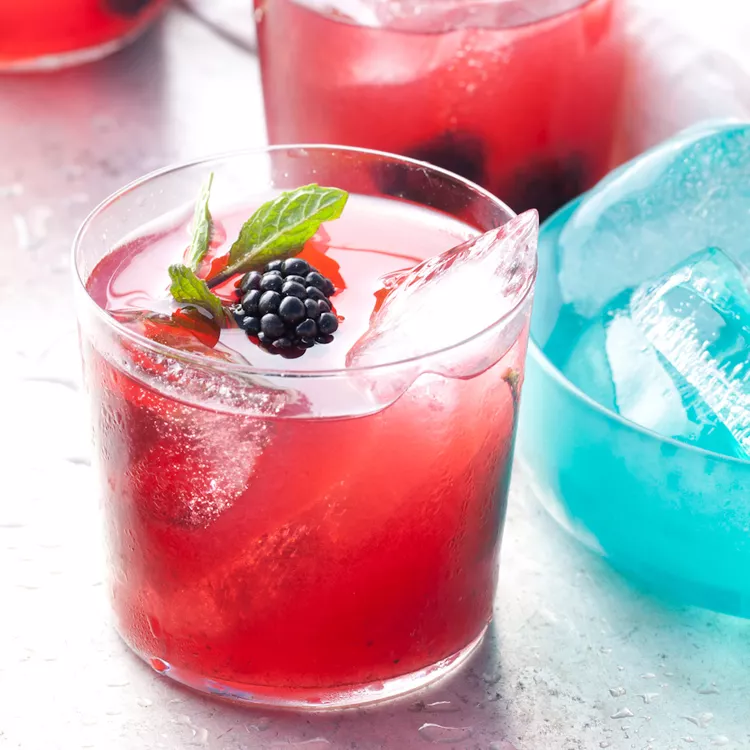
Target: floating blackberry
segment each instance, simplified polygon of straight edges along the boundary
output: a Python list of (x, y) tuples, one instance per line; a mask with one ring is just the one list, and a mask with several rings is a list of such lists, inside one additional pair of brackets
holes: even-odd
[(317, 343), (330, 343), (338, 326), (338, 319), (332, 311), (330, 298), (335, 292), (335, 285), (302, 258), (290, 258), (283, 261), (273, 261), (267, 264), (262, 272), (250, 271), (242, 279), (237, 290), (239, 302), (235, 307), (235, 317), (239, 326), (251, 336), (256, 336), (262, 345), (272, 350), (306, 349)]

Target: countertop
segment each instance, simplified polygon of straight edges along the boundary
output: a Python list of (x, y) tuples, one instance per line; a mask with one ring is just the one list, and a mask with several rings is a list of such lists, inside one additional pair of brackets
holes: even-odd
[[(750, 747), (750, 622), (664, 603), (635, 588), (601, 561), (575, 544), (538, 508), (520, 466), (515, 469), (492, 632), (479, 653), (462, 672), (424, 694), (378, 708), (323, 715), (263, 712), (235, 707), (191, 693), (158, 676), (128, 653), (111, 628), (104, 592), (99, 509), (90, 463), (71, 295), (69, 248), (77, 226), (97, 202), (122, 184), (168, 162), (265, 142), (262, 107), (252, 30), (241, 1), (184, 0), (131, 47), (101, 62), (54, 74), (0, 77), (0, 320), (4, 321), (0, 396), (0, 748), (38, 750), (97, 748), (104, 750), (201, 747), (219, 750), (298, 748), (309, 750), (444, 747), (459, 750), (658, 750)], [(703, 116), (750, 115), (750, 11), (725, 0), (692, 11), (676, 0), (638, 0), (629, 7), (633, 52), (621, 149), (631, 154)]]

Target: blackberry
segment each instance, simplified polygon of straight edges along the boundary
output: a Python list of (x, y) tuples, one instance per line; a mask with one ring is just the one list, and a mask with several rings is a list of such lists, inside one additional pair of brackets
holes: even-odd
[(297, 356), (316, 343), (330, 343), (333, 339), (332, 334), (337, 330), (339, 321), (333, 312), (330, 297), (336, 292), (334, 284), (301, 257), (269, 262), (262, 271), (251, 271), (244, 275), (236, 292), (239, 302), (234, 306), (236, 322), (250, 336), (256, 337), (262, 346), (269, 351), (283, 353), (287, 356)]
[(505, 196), (510, 206), (519, 213), (531, 208), (537, 208), (541, 220), (546, 218), (586, 190), (591, 170), (580, 155), (572, 154), (565, 157), (536, 161), (515, 173), (510, 184), (503, 186), (496, 194)]
[[(377, 169), (376, 179), (381, 189), (385, 194), (420, 202), (442, 211), (463, 217), (470, 203), (463, 191), (457, 191), (452, 180), (436, 173), (414, 169), (410, 165), (387, 162)], [(480, 185), (486, 185), (488, 179), (487, 156), (483, 140), (468, 132), (448, 131), (421, 143), (416, 143), (402, 151), (406, 156), (433, 164), (460, 175)]]
[(462, 133), (447, 132), (410, 150), (408, 155), (413, 158), (431, 163), (460, 175), (473, 182), (482, 184), (486, 178), (485, 151), (482, 141), (473, 135)]

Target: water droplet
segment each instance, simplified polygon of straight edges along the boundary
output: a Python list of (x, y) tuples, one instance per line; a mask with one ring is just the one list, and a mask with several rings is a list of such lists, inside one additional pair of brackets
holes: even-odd
[[(150, 666), (157, 672), (161, 674), (167, 673), (171, 669), (171, 665), (167, 662), (157, 657), (152, 657), (149, 662)], [(175, 699), (175, 701), (179, 699)]]
[(612, 697), (623, 697), (626, 693), (626, 689), (623, 687), (617, 687), (613, 688), (609, 688), (609, 692)]
[(209, 734), (206, 728), (191, 726), (192, 731), (193, 729), (194, 736), (193, 740), (191, 744), (198, 745), (206, 745), (208, 742), (208, 738)]
[(644, 704), (650, 704), (653, 698), (657, 697), (660, 693), (645, 693), (641, 694), (635, 694), (643, 700)]
[(612, 649), (607, 647), (600, 647), (599, 651), (603, 654), (608, 654), (612, 653)]
[(430, 723), (425, 723), (417, 730), (423, 738), (434, 743), (442, 743), (446, 744), (464, 741), (470, 738), (474, 731), (469, 727), (451, 727)]
[(685, 742), (689, 744), (691, 744), (695, 742), (694, 738), (691, 736), (683, 736), (681, 739)]
[(153, 705), (153, 701), (148, 698), (144, 697), (138, 699), (137, 702), (138, 705), (144, 708), (151, 707), (149, 706)]
[(704, 728), (713, 720), (714, 716), (711, 712), (704, 712), (695, 717), (687, 716), (683, 717), (688, 721), (701, 728)]
[(423, 709), (427, 712), (432, 713), (448, 713), (460, 711), (460, 706), (456, 705), (456, 704), (446, 700), (447, 701), (437, 701), (425, 704)]
[(147, 622), (151, 631), (153, 635), (156, 639), (161, 639), (161, 626), (159, 620), (155, 617), (150, 614), (147, 618)]
[(651, 672), (648, 672), (641, 675), (641, 678), (646, 679), (654, 679), (656, 678), (656, 674)]
[(599, 743), (599, 747), (602, 748), (608, 748), (611, 746), (611, 742), (607, 740), (604, 740)]
[(88, 457), (80, 456), (67, 456), (64, 460), (71, 464), (75, 466), (91, 466), (91, 461)]
[(127, 687), (130, 683), (128, 680), (123, 679), (119, 680), (114, 680), (107, 683), (107, 687), (116, 688)]
[(179, 714), (173, 721), (177, 724), (185, 726), (192, 731), (192, 735), (191, 745), (204, 745), (208, 743), (209, 734), (207, 729), (202, 727), (196, 726), (188, 715), (184, 714)]
[(634, 716), (634, 714), (631, 710), (627, 708), (623, 708), (611, 715), (611, 719), (618, 719), (629, 718)]
[(713, 682), (709, 684), (704, 684), (698, 688), (697, 692), (702, 695), (719, 694), (720, 692), (716, 684)]
[(728, 745), (730, 741), (728, 737), (724, 735), (717, 735), (712, 738), (711, 744), (715, 746), (723, 746)]
[(256, 731), (260, 732), (268, 730), (271, 725), (271, 719), (267, 717), (263, 717), (259, 717), (251, 724), (246, 725), (245, 728), (247, 732), (252, 732)]

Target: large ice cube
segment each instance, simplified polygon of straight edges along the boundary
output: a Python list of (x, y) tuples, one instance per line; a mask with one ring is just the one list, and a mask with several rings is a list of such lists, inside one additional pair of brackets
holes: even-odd
[(750, 296), (742, 270), (720, 250), (711, 249), (697, 254), (656, 281), (619, 295), (590, 323), (578, 339), (562, 369), (568, 378), (594, 400), (648, 429), (730, 455), (750, 456)]
[[(368, 333), (356, 343), (347, 356), (347, 366), (362, 367), (406, 360), (443, 350), (476, 336), (516, 308), (532, 287), (536, 268), (536, 249), (538, 229), (537, 211), (529, 211), (513, 219), (504, 225), (423, 262), (412, 269), (389, 275), (383, 282), (389, 292), (373, 316)], [(508, 345), (512, 344), (519, 331), (510, 331)]]
[(670, 437), (692, 438), (701, 430), (691, 423), (678, 388), (654, 349), (621, 306), (615, 304), (609, 308), (587, 328), (578, 340), (564, 368), (565, 375), (583, 391), (600, 404), (645, 427)]
[(750, 262), (750, 244), (747, 240), (750, 223), (750, 124), (716, 123), (686, 131), (614, 172), (585, 196), (559, 235), (559, 283), (563, 302), (573, 305), (579, 315), (592, 318), (616, 295), (664, 272), (689, 256), (710, 246), (718, 246), (741, 261)]
[(676, 371), (690, 388), (683, 387), (683, 398), (688, 399), (691, 388), (710, 410), (711, 415), (733, 435), (745, 455), (750, 455), (750, 288), (746, 272), (721, 250), (712, 248), (693, 256), (652, 284), (645, 284), (635, 290), (630, 300), (629, 309), (633, 322), (668, 365)]

